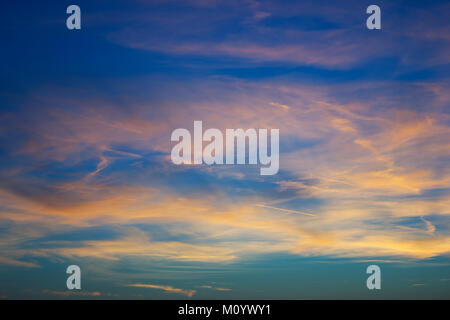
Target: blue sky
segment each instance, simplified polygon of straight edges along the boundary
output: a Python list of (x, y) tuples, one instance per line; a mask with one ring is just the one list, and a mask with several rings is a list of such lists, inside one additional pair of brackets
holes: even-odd
[[(287, 299), (328, 298), (450, 298), (449, 247), (450, 180), (449, 163), (449, 5), (447, 1), (378, 1), (382, 14), (382, 30), (366, 30), (368, 1), (276, 1), (136, 0), (132, 1), (78, 1), (82, 14), (82, 30), (69, 31), (65, 24), (68, 1), (13, 2), (2, 4), (0, 24), (2, 39), (0, 89), (0, 298), (184, 299), (227, 298), (283, 298)], [(177, 128), (193, 129), (193, 120), (202, 120), (206, 128), (280, 128), (280, 172), (273, 176), (260, 176), (258, 166), (175, 166), (170, 160), (170, 133)], [(67, 265), (78, 264), (82, 270), (82, 291), (68, 292), (65, 286)], [(372, 263), (382, 268), (382, 291), (367, 291), (365, 269)]]

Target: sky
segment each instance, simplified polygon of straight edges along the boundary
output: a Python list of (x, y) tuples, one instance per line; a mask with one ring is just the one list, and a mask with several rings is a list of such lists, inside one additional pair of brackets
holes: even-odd
[[(316, 1), (212, 0), (27, 1), (17, 0), (0, 4), (0, 299), (450, 299), (450, 81), (450, 30), (448, 1)], [(274, 176), (260, 176), (258, 165), (174, 165), (171, 161), (171, 132), (179, 127), (193, 130), (194, 120), (202, 120), (204, 128), (276, 128), (280, 130), (280, 171)], [(81, 7), (81, 30), (66, 29), (66, 8), (73, 3)], [(366, 29), (366, 8), (373, 3), (381, 7), (381, 30)], [(368, 290), (366, 268), (373, 263), (381, 268), (382, 290)], [(70, 264), (81, 267), (81, 290), (66, 289), (66, 269)]]

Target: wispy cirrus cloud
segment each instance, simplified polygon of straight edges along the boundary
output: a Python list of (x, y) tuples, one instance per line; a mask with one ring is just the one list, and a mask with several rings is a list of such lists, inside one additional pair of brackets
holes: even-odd
[(209, 289), (219, 291), (231, 291), (233, 290), (229, 288), (217, 287), (209, 285), (204, 285), (200, 287), (202, 288)]
[[(69, 297), (77, 297), (75, 296), (82, 297), (99, 297), (104, 295), (101, 292), (97, 291), (90, 292), (86, 291), (60, 291), (48, 290), (44, 290), (43, 293), (46, 294), (58, 296)], [(108, 294), (105, 296), (109, 296)]]
[[(38, 116), (25, 127), (19, 127), (29, 138), (11, 148), (9, 170), (2, 172), (3, 219), (21, 227), (10, 227), (4, 245), (7, 258), (16, 261), (31, 256), (74, 258), (79, 257), (117, 261), (129, 257), (143, 257), (147, 259), (204, 263), (232, 263), (253, 255), (283, 252), (304, 256), (319, 255), (359, 258), (363, 257), (424, 259), (447, 254), (449, 238), (444, 217), (448, 215), (448, 197), (449, 179), (446, 167), (448, 152), (448, 117), (444, 110), (446, 90), (433, 90), (427, 85), (401, 86), (394, 96), (386, 84), (366, 83), (342, 92), (342, 86), (312, 86), (281, 83), (216, 80), (217, 83), (192, 83), (182, 103), (168, 99), (164, 101), (164, 111), (149, 114), (139, 101), (129, 101), (125, 115), (119, 105), (86, 96), (82, 102), (41, 97), (52, 116), (50, 121)], [(208, 127), (283, 127), (281, 176), (270, 182), (253, 175), (250, 167), (239, 168), (174, 167), (167, 156), (170, 150), (168, 139), (171, 130), (178, 127), (189, 127), (197, 119), (203, 119)], [(83, 240), (72, 243), (58, 241), (31, 248), (23, 247), (32, 239), (39, 239), (58, 230), (80, 229), (113, 223), (123, 227), (119, 236), (113, 239)], [(425, 91), (430, 98), (429, 108), (424, 110), (408, 104), (391, 108), (403, 94), (420, 97)], [(154, 239), (152, 234), (136, 228), (135, 224), (164, 226), (167, 237), (164, 241)], [(369, 101), (357, 97), (367, 88), (388, 94), (392, 101), (376, 97)], [(39, 170), (50, 174), (35, 176), (34, 163), (43, 163)], [(59, 110), (56, 106), (63, 101), (72, 107), (68, 110)], [(273, 108), (272, 101), (289, 106), (289, 108)], [(155, 111), (161, 108), (157, 102), (151, 102)], [(243, 93), (236, 98), (232, 94), (236, 89)], [(214, 97), (204, 100), (204, 91)], [(413, 226), (406, 224), (405, 218), (415, 222)], [(196, 179), (203, 181), (201, 185), (192, 184)], [(18, 157), (22, 159), (20, 165), (13, 162)], [(38, 142), (39, 148), (28, 148)], [(301, 212), (309, 215), (286, 214)], [(10, 118), (10, 125), (18, 123)], [(311, 200), (318, 204), (308, 205)]]
[(5, 257), (0, 257), (0, 263), (14, 266), (21, 267), (37, 268), (40, 267), (36, 264), (31, 262), (21, 261), (22, 260), (17, 260)]
[(196, 293), (196, 290), (188, 290), (177, 288), (175, 288), (171, 286), (162, 285), (148, 284), (130, 284), (129, 287), (144, 288), (155, 289), (162, 290), (165, 292), (172, 293), (176, 293), (184, 295), (190, 298), (191, 297)]
[[(207, 14), (193, 3), (193, 8), (186, 10), (185, 4), (177, 3), (184, 8), (183, 15), (177, 14), (176, 5), (170, 11), (166, 11), (163, 6), (154, 5), (151, 9), (144, 7), (135, 18), (135, 22), (108, 36), (111, 41), (127, 47), (177, 56), (178, 63), (184, 63), (191, 66), (196, 64), (188, 57), (204, 57), (221, 61), (218, 65), (232, 66), (245, 64), (310, 66), (319, 68), (343, 70), (363, 66), (381, 59), (396, 60), (410, 71), (420, 70), (420, 65), (429, 67), (448, 64), (449, 45), (444, 36), (448, 27), (442, 13), (448, 11), (448, 5), (440, 3), (429, 3), (427, 10), (410, 6), (406, 8), (400, 3), (382, 3), (383, 10), (390, 13), (387, 19), (383, 17), (383, 31), (373, 33), (365, 29), (366, 7), (359, 1), (346, 1), (345, 5), (352, 9), (345, 9), (341, 3), (335, 2), (324, 4), (306, 1), (301, 3), (262, 1), (251, 1), (237, 4), (219, 1), (209, 8), (215, 14)], [(426, 56), (422, 55), (424, 44), (430, 53)], [(417, 38), (427, 41), (418, 43)]]

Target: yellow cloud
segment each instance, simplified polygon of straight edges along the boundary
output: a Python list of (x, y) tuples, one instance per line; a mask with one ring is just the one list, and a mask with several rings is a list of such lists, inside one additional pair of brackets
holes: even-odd
[(192, 297), (196, 292), (196, 290), (186, 290), (172, 287), (172, 286), (159, 285), (149, 284), (130, 284), (129, 287), (146, 288), (163, 290), (163, 291), (171, 293), (176, 293), (180, 294), (185, 295), (188, 297)]

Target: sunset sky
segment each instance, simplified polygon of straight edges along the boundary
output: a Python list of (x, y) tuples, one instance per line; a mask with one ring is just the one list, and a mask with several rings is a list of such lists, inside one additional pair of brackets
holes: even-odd
[[(367, 299), (450, 298), (450, 3), (446, 1), (318, 1), (212, 0), (28, 1), (16, 0), (0, 4), (0, 299), (32, 298), (45, 299)], [(280, 171), (274, 176), (260, 176), (259, 165), (174, 165), (170, 159), (172, 131), (182, 127), (192, 131), (194, 120), (202, 120), (204, 128), (278, 128), (280, 132)], [(74, 263), (82, 269), (82, 291), (68, 291), (66, 268)], [(382, 30), (366, 29), (366, 8), (373, 3), (381, 7)], [(66, 8), (73, 3), (81, 6), (82, 30), (68, 30)], [(382, 290), (368, 290), (366, 268), (373, 263), (381, 267)]]

